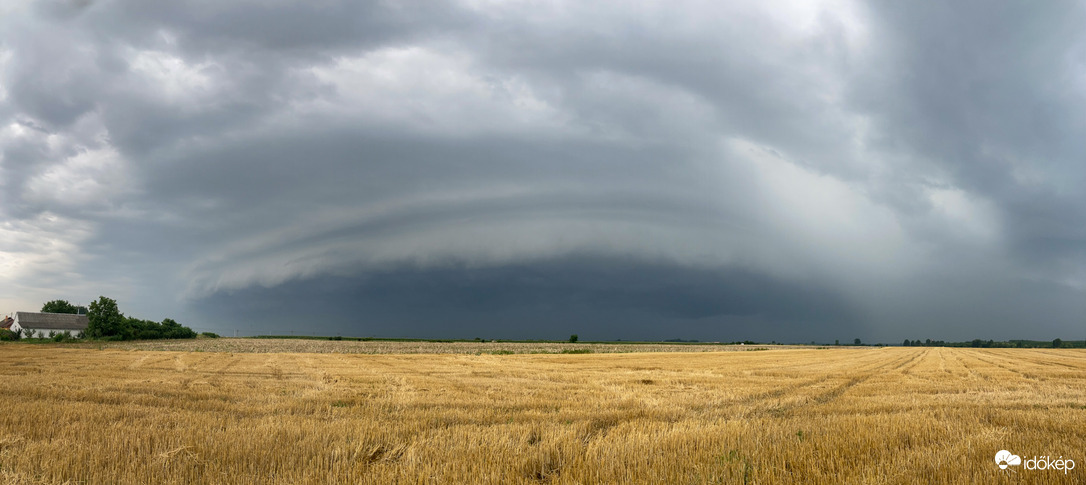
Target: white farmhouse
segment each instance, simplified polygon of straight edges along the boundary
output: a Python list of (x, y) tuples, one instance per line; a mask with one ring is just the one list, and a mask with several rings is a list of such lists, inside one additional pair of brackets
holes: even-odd
[(88, 325), (88, 315), (49, 313), (15, 312), (14, 321), (10, 328), (12, 332), (22, 330), (22, 337), (48, 337), (52, 334), (69, 333), (73, 335), (85, 331)]

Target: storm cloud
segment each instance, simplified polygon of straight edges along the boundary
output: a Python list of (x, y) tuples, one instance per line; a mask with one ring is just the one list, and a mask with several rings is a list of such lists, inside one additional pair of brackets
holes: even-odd
[(1086, 8), (1075, 2), (922, 4), (883, 2), (643, 2), (617, 5), (580, 2), (152, 2), (103, 0), (6, 3), (0, 15), (0, 312), (28, 310), (56, 297), (82, 302), (103, 294), (117, 298), (125, 312), (147, 318), (173, 317), (196, 328), (226, 332), (505, 338), (679, 338), (795, 341), (1081, 337), (1086, 328), (1086, 173)]

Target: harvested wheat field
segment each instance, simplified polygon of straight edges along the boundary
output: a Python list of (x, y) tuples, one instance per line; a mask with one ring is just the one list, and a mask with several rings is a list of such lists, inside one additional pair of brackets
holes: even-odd
[[(1071, 350), (998, 350), (922, 348), (772, 350), (756, 352), (642, 353), (565, 355), (373, 355), (313, 353), (221, 353), (78, 349), (25, 345), (0, 345), (0, 478), (9, 483), (879, 483), (1086, 483), (1086, 352)], [(1003, 448), (1026, 459), (1043, 456), (1075, 460), (1074, 470), (1027, 470), (1023, 464), (1000, 471), (993, 458)]]

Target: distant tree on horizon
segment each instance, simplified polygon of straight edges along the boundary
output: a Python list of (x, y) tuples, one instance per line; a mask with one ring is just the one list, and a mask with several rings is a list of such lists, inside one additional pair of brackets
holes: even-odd
[(101, 296), (97, 301), (91, 302), (88, 314), (88, 326), (86, 331), (86, 335), (91, 338), (101, 338), (121, 335), (126, 323), (124, 315), (119, 310), (116, 300)]
[(579, 337), (578, 336), (577, 334), (572, 334), (569, 338), (569, 342), (571, 343), (575, 343), (577, 342)]
[(73, 305), (65, 300), (54, 300), (44, 303), (40, 312), (45, 313), (81, 314), (89, 313), (87, 307)]

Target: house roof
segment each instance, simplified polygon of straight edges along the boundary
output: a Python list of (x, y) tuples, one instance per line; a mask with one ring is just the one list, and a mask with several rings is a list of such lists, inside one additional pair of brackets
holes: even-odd
[(5, 317), (4, 319), (0, 320), (0, 329), (10, 329), (11, 325), (14, 323), (14, 319), (10, 317)]
[(85, 330), (88, 325), (88, 319), (87, 315), (48, 313), (16, 312), (16, 319), (19, 323), (20, 327), (25, 328), (51, 330)]

